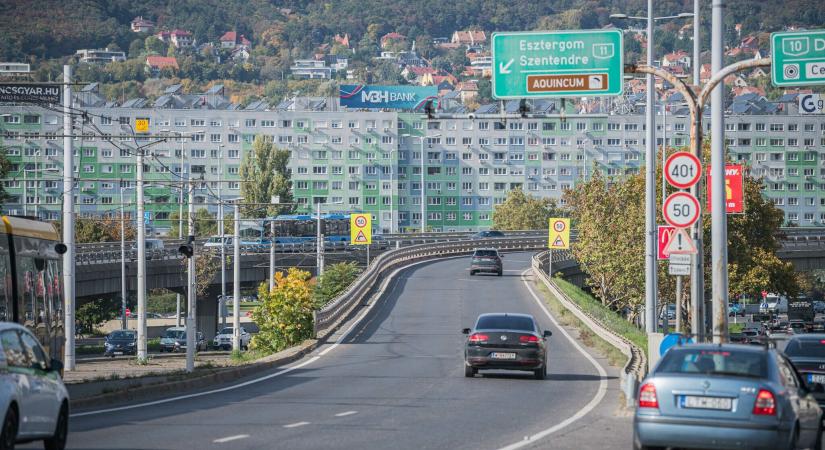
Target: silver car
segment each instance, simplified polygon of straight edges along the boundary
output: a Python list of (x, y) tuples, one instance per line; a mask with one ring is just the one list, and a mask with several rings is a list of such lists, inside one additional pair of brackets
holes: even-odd
[(68, 393), (61, 378), (62, 363), (58, 360), (49, 360), (45, 352), (33, 334), (25, 328), (15, 323), (0, 322), (0, 409), (3, 413), (3, 423), (0, 432), (0, 449), (14, 448), (15, 443), (43, 440), (47, 450), (60, 449), (65, 448), (68, 433), (69, 405)]
[(770, 449), (820, 448), (821, 424), (822, 412), (811, 392), (786, 356), (777, 350), (749, 345), (722, 345), (699, 344), (672, 347), (662, 358), (640, 387), (634, 421), (634, 449), (676, 447), (681, 448)]

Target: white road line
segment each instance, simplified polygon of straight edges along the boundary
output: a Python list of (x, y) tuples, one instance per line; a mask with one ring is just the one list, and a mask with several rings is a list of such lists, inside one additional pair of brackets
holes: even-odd
[(523, 276), (532, 269), (526, 269), (522, 274), (522, 280), (527, 288), (531, 295), (545, 314), (574, 347), (595, 367), (599, 374), (600, 378), (599, 387), (596, 394), (591, 401), (573, 415), (561, 422), (553, 426), (531, 436), (526, 436), (524, 440), (511, 444), (500, 449), (501, 450), (508, 450), (517, 449), (529, 445), (535, 444), (535, 442), (552, 434), (566, 427), (580, 419), (586, 415), (596, 407), (603, 399), (607, 391), (607, 374), (605, 369), (575, 340), (565, 330), (550, 313), (544, 304), (531, 287), (527, 279)]
[(238, 435), (232, 436), (216, 439), (212, 442), (215, 443), (224, 443), (237, 440), (244, 439), (248, 438), (250, 436), (246, 434), (240, 434), (242, 435)]
[(343, 417), (351, 415), (356, 414), (359, 412), (357, 411), (352, 410), (350, 411), (342, 412), (334, 415), (337, 417)]
[[(335, 343), (319, 353), (318, 356), (314, 356), (304, 361), (274, 373), (257, 378), (241, 383), (211, 390), (131, 405), (124, 406), (71, 414), (70, 417), (74, 418), (134, 409), (179, 401), (234, 390), (274, 378), (285, 374), (308, 365), (316, 361), (329, 352), (340, 345), (364, 318), (378, 302), (376, 301), (369, 305), (336, 341)], [(465, 256), (454, 256), (435, 260), (429, 260), (419, 261), (404, 267), (395, 270), (390, 276), (386, 278), (380, 290), (376, 295), (381, 296), (390, 282), (397, 280), (396, 275), (401, 271), (417, 265), (435, 261), (439, 261), (456, 258)]]
[(291, 423), (293, 424), (284, 425), (283, 428), (295, 428), (307, 425), (311, 424), (309, 423), (311, 422), (302, 421), (301, 422)]

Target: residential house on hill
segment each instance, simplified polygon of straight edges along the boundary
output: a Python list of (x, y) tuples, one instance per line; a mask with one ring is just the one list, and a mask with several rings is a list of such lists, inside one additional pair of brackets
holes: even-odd
[(151, 77), (158, 77), (161, 71), (166, 68), (170, 68), (176, 71), (180, 68), (179, 67), (176, 59), (177, 58), (151, 55), (153, 56), (147, 56), (146, 61), (147, 69)]
[(306, 60), (295, 60), (293, 65), (290, 69), (294, 77), (300, 79), (328, 79), (332, 78), (333, 69), (327, 66), (325, 60), (319, 60), (310, 59)]
[(226, 49), (233, 49), (240, 46), (250, 46), (251, 42), (243, 35), (239, 35), (234, 31), (229, 31), (219, 38), (220, 47)]
[(126, 61), (126, 52), (107, 49), (81, 49), (76, 51), (76, 54), (79, 58), (80, 62), (93, 64), (95, 63), (99, 63), (103, 64), (111, 62)]
[(406, 43), (406, 36), (396, 32), (391, 32), (381, 37), (380, 42), (380, 46), (382, 50), (386, 48), (393, 43)]
[(662, 61), (662, 66), (667, 67), (680, 66), (685, 69), (689, 69), (691, 66), (691, 59), (689, 55), (684, 51), (679, 51), (669, 53), (663, 56)]
[(341, 35), (336, 34), (333, 39), (337, 43), (347, 48), (350, 48), (350, 42), (348, 34), (344, 34), (344, 36), (339, 36)]
[(145, 19), (141, 16), (137, 16), (131, 23), (131, 31), (138, 33), (152, 33), (156, 25), (151, 20)]
[(485, 31), (475, 30), (467, 30), (465, 31), (455, 31), (452, 36), (451, 43), (461, 46), (468, 46), (485, 45), (487, 42), (487, 37)]
[(455, 89), (459, 92), (461, 100), (464, 103), (473, 100), (477, 97), (478, 93), (478, 87), (477, 82), (473, 81), (459, 82)]
[(171, 43), (177, 48), (181, 48), (192, 47), (194, 41), (192, 32), (176, 29), (172, 31), (162, 31), (156, 34), (157, 38), (164, 42)]

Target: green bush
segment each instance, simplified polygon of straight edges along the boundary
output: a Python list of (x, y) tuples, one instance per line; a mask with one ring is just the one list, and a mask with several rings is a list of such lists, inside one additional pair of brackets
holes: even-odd
[(252, 316), (260, 331), (252, 339), (250, 347), (256, 350), (272, 352), (276, 352), (297, 344), (311, 337), (313, 329), (313, 316), (314, 306), (312, 298), (312, 289), (309, 282), (311, 276), (309, 272), (294, 268), (290, 268), (286, 275), (280, 272), (275, 275), (275, 285), (271, 291), (266, 283), (262, 283), (259, 288), (258, 295), (259, 306), (253, 310)]
[(319, 309), (342, 292), (359, 276), (360, 269), (355, 261), (338, 263), (330, 266), (319, 279), (313, 291), (313, 299), (316, 309)]

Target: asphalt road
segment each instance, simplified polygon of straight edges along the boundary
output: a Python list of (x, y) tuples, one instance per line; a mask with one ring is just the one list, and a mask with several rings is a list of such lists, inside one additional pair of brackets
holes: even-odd
[[(628, 418), (613, 418), (617, 385), (615, 371), (609, 370), (606, 383), (592, 362), (569, 341), (542, 311), (522, 281), (522, 272), (529, 267), (529, 254), (506, 254), (504, 276), (469, 276), (467, 258), (445, 260), (410, 267), (389, 285), (389, 292), (338, 346), (327, 344), (287, 369), (253, 377), (270, 376), (265, 380), (244, 379), (244, 387), (174, 401), (88, 415), (76, 410), (70, 425), (69, 447), (76, 449), (261, 449), (265, 448), (314, 449), (392, 448), (396, 449), (501, 448), (553, 427), (561, 429), (529, 446), (541, 448), (630, 448)], [(529, 372), (489, 372), (480, 377), (465, 379), (462, 368), (463, 328), (471, 326), (479, 313), (504, 311), (534, 314), (544, 329), (550, 330), (547, 380), (533, 380)]]

